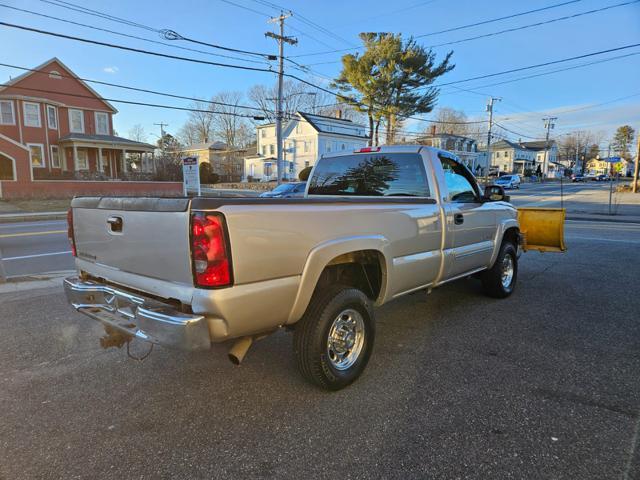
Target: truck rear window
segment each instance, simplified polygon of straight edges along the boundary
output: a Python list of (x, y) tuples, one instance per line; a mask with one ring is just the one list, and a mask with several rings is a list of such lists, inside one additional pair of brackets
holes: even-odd
[(421, 155), (414, 153), (394, 153), (376, 154), (361, 154), (324, 158), (320, 159), (313, 172), (308, 191), (308, 195), (372, 196), (396, 196), (429, 197), (430, 193)]

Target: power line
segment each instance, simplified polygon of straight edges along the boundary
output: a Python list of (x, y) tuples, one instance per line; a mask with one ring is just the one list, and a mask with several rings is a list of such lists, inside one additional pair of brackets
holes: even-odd
[(161, 57), (201, 64), (245, 70), (274, 73), (271, 69), (221, 63), (179, 56), (157, 52), (104, 42), (58, 33), (48, 31), (0, 21), (0, 25), (32, 32), (55, 37), (68, 39), (85, 43), (97, 45), (128, 51)]
[[(133, 101), (103, 97), (99, 97), (103, 100), (110, 102), (157, 108), (194, 112), (224, 115), (246, 118), (251, 118), (255, 120), (264, 120), (263, 116), (254, 115), (231, 112), (225, 112), (193, 108), (143, 102)], [(0, 84), (3, 87), (9, 87), (20, 90), (33, 91), (43, 93), (55, 94), (69, 97), (95, 99), (95, 96), (69, 93), (51, 90), (19, 86), (8, 84)]]
[[(229, 0), (219, 0), (222, 2), (267, 18), (271, 18), (272, 16), (262, 11), (257, 10)], [(328, 78), (318, 72), (315, 72), (306, 66), (300, 64), (294, 61), (287, 57), (284, 59), (300, 68), (296, 68), (305, 73), (311, 72), (320, 77)], [(312, 39), (313, 40), (326, 46), (329, 48), (333, 48), (333, 47), (303, 31), (295, 27), (288, 25), (288, 29), (289, 28), (302, 34)]]
[(432, 48), (457, 44), (475, 40), (494, 36), (535, 27), (575, 18), (582, 16), (600, 12), (619, 7), (638, 3), (640, 0), (634, 0), (587, 11), (555, 18), (544, 21), (534, 23), (493, 32), (457, 40), (434, 45), (429, 46)]
[(231, 59), (245, 62), (269, 65), (266, 61), (257, 60), (215, 53), (208, 51), (191, 48), (159, 41), (138, 36), (124, 33), (91, 25), (73, 21), (37, 12), (16, 7), (0, 3), (0, 7), (31, 14), (37, 16), (71, 24), (91, 29), (147, 42), (157, 44), (174, 48), (218, 57)]
[(294, 18), (303, 23), (307, 25), (332, 38), (345, 43), (349, 45), (353, 45), (353, 43), (336, 34), (330, 30), (322, 26), (296, 11), (291, 10), (284, 7), (275, 3), (263, 0), (253, 0), (254, 2), (271, 8), (277, 11), (287, 10), (294, 14)]
[[(265, 110), (261, 108), (243, 105), (237, 105), (221, 102), (186, 96), (153, 90), (96, 80), (60, 74), (61, 78), (77, 79), (85, 82), (113, 87), (137, 92), (146, 93), (173, 98), (205, 103), (216, 105), (232, 107), (236, 108), (249, 109), (264, 112)], [(47, 75), (49, 73), (44, 71), (10, 64), (0, 63), (0, 66), (38, 73), (38, 74)], [(265, 111), (271, 113), (273, 112)]]
[[(494, 83), (482, 85), (473, 88), (475, 89), (492, 87), (538, 77), (585, 67), (606, 62), (638, 55), (640, 54), (640, 52), (636, 52), (632, 53), (594, 61), (572, 66), (540, 73)], [(449, 85), (455, 89), (487, 97), (489, 94), (459, 87), (454, 85)], [(442, 95), (447, 95), (453, 93), (448, 91), (441, 94)]]
[(513, 134), (517, 135), (521, 137), (537, 140), (540, 138), (538, 137), (534, 137), (517, 132), (508, 128), (497, 122), (494, 122), (495, 125), (504, 130)]
[[(640, 0), (634, 0), (626, 2), (578, 13), (555, 18), (521, 26), (506, 29), (456, 40), (427, 46), (426, 48), (435, 48), (463, 43), (480, 39), (487, 38), (513, 32), (567, 20), (608, 10), (637, 3), (640, 2)], [(327, 64), (339, 63), (339, 61), (331, 61), (329, 62), (322, 62), (309, 64), (312, 66)]]
[[(569, 1), (540, 8), (496, 18), (455, 27), (420, 35), (414, 36), (414, 38), (422, 38), (455, 31), (487, 24), (499, 21), (526, 15), (559, 7), (580, 2), (584, 0), (571, 0)], [(365, 47), (362, 46), (354, 48), (335, 50), (334, 51), (318, 52), (307, 54), (297, 55), (297, 57), (319, 55), (330, 53), (335, 53), (361, 49)]]
[[(212, 47), (218, 49), (251, 55), (264, 57), (268, 59), (271, 55), (265, 53), (243, 50), (200, 41), (183, 36), (171, 30), (165, 29), (160, 29), (152, 27), (119, 17), (108, 14), (66, 1), (62, 0), (39, 0), (42, 2), (85, 14), (94, 16), (112, 21), (134, 27), (140, 28), (157, 33), (170, 40), (182, 40)], [(176, 34), (173, 38), (166, 37), (166, 33)]]
[(510, 73), (513, 73), (526, 70), (565, 62), (613, 52), (636, 47), (640, 46), (640, 43), (637, 43), (609, 49), (576, 56), (542, 63), (523, 67), (516, 68), (500, 72), (482, 75), (461, 80), (434, 85), (431, 87), (439, 87), (469, 82), (470, 81), (493, 77)]

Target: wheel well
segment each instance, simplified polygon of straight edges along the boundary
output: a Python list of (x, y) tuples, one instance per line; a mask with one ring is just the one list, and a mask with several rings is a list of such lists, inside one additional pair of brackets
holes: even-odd
[(517, 248), (519, 243), (519, 229), (516, 227), (509, 227), (504, 233), (502, 243), (507, 242), (507, 241), (511, 243)]
[(318, 281), (317, 287), (326, 287), (327, 285), (340, 284), (357, 288), (367, 295), (370, 299), (375, 301), (380, 295), (382, 286), (384, 267), (384, 260), (382, 254), (376, 250), (361, 250), (347, 253), (339, 256), (330, 261), (324, 269)]

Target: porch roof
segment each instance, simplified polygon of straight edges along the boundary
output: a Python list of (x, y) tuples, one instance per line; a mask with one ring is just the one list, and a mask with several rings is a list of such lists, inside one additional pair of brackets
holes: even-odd
[(97, 148), (108, 148), (131, 151), (146, 152), (153, 152), (156, 148), (150, 144), (134, 141), (129, 139), (111, 135), (93, 135), (76, 133), (72, 133), (59, 139), (58, 143), (80, 146), (87, 146)]

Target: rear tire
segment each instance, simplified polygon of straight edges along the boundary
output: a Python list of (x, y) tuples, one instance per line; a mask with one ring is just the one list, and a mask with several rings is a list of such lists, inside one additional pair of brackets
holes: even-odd
[(297, 324), (294, 332), (293, 349), (299, 371), (306, 380), (328, 390), (339, 390), (354, 382), (364, 371), (372, 351), (375, 335), (375, 324), (372, 304), (368, 297), (359, 290), (339, 285), (334, 285), (315, 292), (305, 313)]
[(495, 262), (492, 268), (483, 272), (481, 278), (484, 290), (487, 295), (494, 298), (505, 298), (513, 293), (517, 279), (518, 267), (517, 248), (510, 242), (506, 241), (501, 246)]

